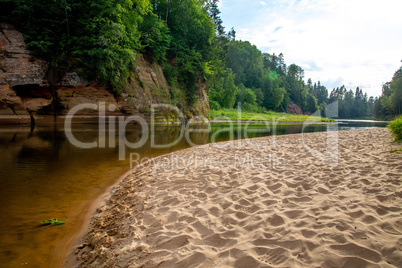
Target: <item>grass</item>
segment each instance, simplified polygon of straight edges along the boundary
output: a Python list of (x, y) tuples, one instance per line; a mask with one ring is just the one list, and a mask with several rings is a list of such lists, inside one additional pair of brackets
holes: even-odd
[(401, 142), (402, 140), (402, 115), (393, 120), (392, 122), (387, 125), (387, 127), (393, 136), (395, 140)]
[(395, 150), (391, 150), (390, 153), (392, 153), (396, 154), (398, 152), (402, 152), (402, 148), (399, 148)]
[(314, 117), (307, 115), (296, 115), (285, 113), (279, 113), (270, 111), (263, 113), (257, 113), (241, 111), (239, 119), (239, 112), (235, 109), (226, 109), (224, 110), (210, 110), (210, 116), (211, 120), (215, 119), (216, 120), (232, 120), (237, 121), (235, 120), (250, 121), (268, 121), (291, 122), (300, 122), (300, 123), (308, 121), (309, 122), (336, 122), (332, 119), (323, 118), (319, 117)]

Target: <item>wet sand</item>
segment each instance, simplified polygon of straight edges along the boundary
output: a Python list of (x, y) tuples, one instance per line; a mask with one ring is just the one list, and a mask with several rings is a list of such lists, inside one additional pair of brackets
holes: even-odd
[(104, 203), (99, 206), (82, 238), (82, 244), (78, 245), (66, 267), (93, 267), (402, 267), (402, 152), (389, 153), (402, 145), (391, 143), (391, 137), (386, 129), (361, 130), (287, 135), (205, 145), (157, 157), (131, 171), (125, 178), (112, 189)]

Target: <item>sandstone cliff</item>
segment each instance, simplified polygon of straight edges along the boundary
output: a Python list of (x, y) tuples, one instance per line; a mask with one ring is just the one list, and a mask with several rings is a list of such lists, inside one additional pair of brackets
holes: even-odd
[[(198, 102), (191, 107), (187, 106), (185, 100), (178, 103), (172, 103), (172, 90), (166, 81), (161, 67), (157, 63), (151, 64), (144, 59), (138, 56), (136, 67), (122, 93), (118, 94), (106, 87), (97, 83), (84, 80), (72, 70), (56, 75), (54, 70), (44, 61), (33, 56), (27, 48), (22, 34), (9, 24), (0, 24), (0, 116), (18, 119), (32, 115), (35, 119), (39, 115), (66, 115), (70, 109), (79, 104), (86, 103), (97, 104), (102, 101), (107, 105), (113, 104), (118, 108), (112, 112), (107, 109), (108, 114), (119, 115), (140, 114), (149, 115), (150, 105), (158, 103), (178, 104), (188, 118), (193, 115), (207, 115), (209, 111), (208, 99), (204, 83), (198, 82)], [(82, 115), (96, 115), (97, 111), (87, 109), (78, 112)], [(55, 72), (61, 73), (60, 69)]]

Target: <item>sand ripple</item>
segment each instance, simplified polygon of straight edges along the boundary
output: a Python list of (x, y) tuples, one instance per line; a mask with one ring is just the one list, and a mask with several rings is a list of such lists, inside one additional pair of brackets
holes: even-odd
[[(339, 132), (339, 166), (332, 167), (318, 160), (305, 150), (299, 134), (276, 137), (276, 146), (265, 146), (272, 143), (272, 137), (253, 139), (252, 145), (232, 146), (221, 149), (209, 145), (173, 153), (193, 164), (186, 170), (180, 167), (170, 169), (147, 167), (137, 169), (116, 187), (108, 201), (93, 218), (90, 229), (84, 238), (86, 242), (75, 253), (81, 267), (315, 267), (402, 267), (402, 153), (393, 154), (388, 152), (397, 145), (389, 144), (390, 137), (385, 129), (364, 130)], [(244, 157), (249, 153), (250, 159), (245, 161), (275, 153), (275, 157), (287, 160), (284, 168), (263, 168), (259, 166), (237, 167), (230, 164), (219, 167), (214, 163), (195, 168), (195, 152), (203, 161), (227, 158), (228, 163), (235, 161), (239, 151)], [(308, 145), (324, 152), (326, 144), (326, 133), (311, 133), (304, 136)]]

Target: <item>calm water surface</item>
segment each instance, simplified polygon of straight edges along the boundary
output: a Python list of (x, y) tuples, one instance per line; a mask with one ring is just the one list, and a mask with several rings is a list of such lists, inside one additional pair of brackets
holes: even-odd
[[(0, 126), (0, 267), (59, 267), (63, 265), (66, 251), (71, 241), (82, 226), (83, 220), (91, 203), (130, 168), (129, 160), (118, 160), (118, 148), (103, 148), (81, 149), (72, 145), (66, 137), (62, 124), (53, 124), (49, 126), (37, 127), (32, 130), (28, 127)], [(164, 149), (152, 149), (150, 144), (151, 138), (158, 144), (167, 144), (177, 139), (180, 135), (180, 128), (176, 126), (155, 126), (155, 132), (150, 134), (145, 145), (138, 149), (126, 149), (126, 155), (135, 152), (144, 157), (152, 157), (191, 146), (183, 138), (175, 146)], [(360, 128), (383, 127), (384, 123), (366, 122), (339, 122), (337, 127), (325, 125), (311, 125), (305, 128), (303, 132), (325, 131), (335, 129), (343, 130)], [(99, 141), (98, 125), (78, 124), (73, 127), (74, 137), (83, 142)], [(261, 125), (249, 126), (248, 138), (272, 135), (274, 128)], [(207, 132), (191, 132), (190, 136), (193, 143), (204, 144), (209, 143), (212, 134)], [(135, 126), (127, 127), (125, 135), (129, 142), (135, 142), (142, 138), (141, 128)], [(302, 125), (281, 125), (276, 127), (275, 134), (301, 133)], [(212, 132), (221, 131), (216, 137), (216, 141), (230, 140), (229, 132), (222, 130), (229, 126), (226, 124), (212, 124)], [(50, 218), (56, 218), (66, 221), (66, 225), (39, 227), (39, 223)], [(233, 135), (235, 139), (244, 138), (244, 125), (237, 128)], [(115, 143), (119, 142), (116, 134)]]

